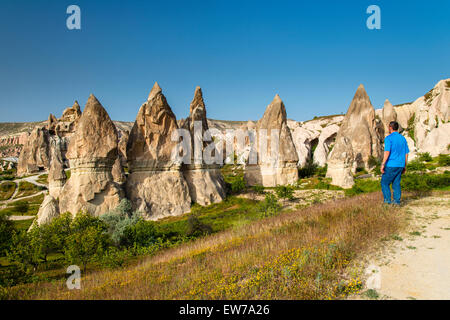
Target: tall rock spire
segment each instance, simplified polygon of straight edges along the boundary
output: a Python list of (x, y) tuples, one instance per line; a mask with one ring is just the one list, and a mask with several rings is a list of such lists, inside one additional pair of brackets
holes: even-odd
[(175, 151), (179, 144), (171, 139), (172, 135), (178, 128), (175, 116), (167, 102), (159, 85), (155, 83), (146, 102), (140, 108), (127, 143), (127, 158), (129, 170), (126, 186), (128, 196), (135, 208), (145, 214), (146, 218), (154, 220), (167, 216), (178, 215), (189, 211), (191, 202), (188, 187), (181, 171), (181, 161), (173, 157)]
[[(327, 175), (333, 179), (332, 183), (344, 187), (350, 187), (353, 183), (353, 179), (350, 175), (358, 168), (369, 168), (369, 158), (374, 157), (381, 160), (382, 154), (382, 144), (383, 140), (382, 131), (382, 124), (375, 119), (375, 111), (365, 90), (362, 83), (358, 88), (351, 103), (337, 135), (335, 145), (329, 156), (328, 168)], [(341, 172), (345, 168), (346, 176), (344, 179)], [(351, 160), (344, 160), (352, 156)]]
[[(298, 180), (298, 172), (297, 167), (298, 157), (292, 137), (291, 132), (287, 125), (287, 119), (286, 110), (283, 102), (277, 93), (272, 102), (268, 106), (263, 116), (256, 124), (256, 132), (258, 136), (257, 157), (258, 159), (257, 164), (250, 164), (246, 167), (245, 176), (246, 182), (250, 185), (261, 185), (271, 187), (278, 185), (293, 184)], [(265, 140), (266, 150), (261, 149), (261, 142)]]
[(91, 94), (77, 125), (76, 130), (70, 141), (66, 156), (70, 160), (71, 176), (64, 186), (61, 192), (59, 206), (62, 212), (68, 211), (75, 215), (81, 210), (85, 210), (91, 214), (98, 216), (115, 208), (123, 196), (123, 192), (113, 180), (111, 172), (114, 162), (118, 156), (117, 144), (118, 140), (116, 128), (106, 111), (95, 96)]
[(203, 98), (201, 87), (196, 87), (193, 100), (190, 105), (190, 112), (189, 116), (180, 126), (189, 131), (191, 138), (191, 164), (183, 164), (183, 170), (184, 176), (188, 184), (190, 195), (193, 201), (202, 205), (209, 205), (209, 204), (222, 201), (226, 196), (223, 177), (217, 164), (207, 165), (203, 158), (203, 151), (210, 143), (215, 151), (210, 155), (214, 157), (217, 150), (214, 145), (214, 141), (207, 142), (203, 139), (208, 127), (205, 104)]

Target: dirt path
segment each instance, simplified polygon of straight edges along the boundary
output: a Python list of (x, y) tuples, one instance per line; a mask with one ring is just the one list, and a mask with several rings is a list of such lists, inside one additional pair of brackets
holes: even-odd
[(372, 279), (366, 283), (367, 288), (373, 288), (378, 294), (378, 298), (385, 299), (450, 299), (450, 194), (428, 197), (410, 202), (406, 208), (411, 219), (411, 226), (407, 232), (395, 237), (392, 243), (387, 246), (372, 259), (370, 265), (366, 271)]
[(13, 194), (10, 198), (6, 200), (0, 201), (0, 209), (5, 209), (8, 205), (8, 204), (16, 201), (23, 200), (30, 198), (32, 198), (41, 194), (44, 194), (48, 191), (44, 190), (31, 195), (17, 198), (16, 197), (19, 191), (19, 182), (22, 181), (26, 181), (38, 186), (47, 188), (47, 185), (37, 182), (37, 180), (42, 173), (41, 174), (27, 177), (23, 178), (16, 179), (12, 181), (17, 185)]

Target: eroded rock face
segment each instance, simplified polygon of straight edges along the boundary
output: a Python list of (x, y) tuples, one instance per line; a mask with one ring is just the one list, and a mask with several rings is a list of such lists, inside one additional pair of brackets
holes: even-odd
[(450, 112), (450, 79), (446, 79), (438, 82), (435, 87), (422, 97), (418, 98), (412, 105), (415, 110), (414, 125), (414, 136), (417, 149), (421, 152), (429, 152), (432, 156), (436, 156), (441, 153), (449, 153), (448, 147), (448, 124)]
[(129, 172), (126, 185), (127, 194), (135, 209), (141, 211), (147, 219), (155, 220), (163, 217), (183, 214), (190, 210), (191, 199), (186, 181), (181, 170), (181, 161), (175, 158), (173, 152), (178, 146), (178, 142), (171, 140), (172, 132), (178, 128), (176, 119), (159, 86), (156, 82), (146, 102), (141, 106), (134, 125), (130, 133), (127, 146), (127, 157)]
[(48, 175), (49, 189), (49, 193), (53, 198), (58, 198), (63, 187), (66, 181), (66, 176), (63, 163), (61, 151), (61, 145), (62, 141), (58, 137), (54, 137), (51, 142), (51, 162), (49, 171)]
[[(349, 180), (346, 173), (339, 173), (340, 170), (347, 172), (347, 168), (350, 162), (354, 173), (356, 168), (360, 167), (369, 169), (369, 158), (374, 157), (381, 160), (383, 150), (382, 146), (383, 138), (383, 131), (382, 124), (375, 119), (375, 111), (365, 90), (362, 84), (357, 90), (341, 126), (336, 138), (336, 143), (329, 156), (327, 176), (331, 177), (336, 185), (347, 187), (350, 185)], [(351, 154), (352, 158), (348, 159)]]
[(354, 157), (353, 152), (351, 141), (346, 137), (341, 135), (337, 137), (336, 141), (335, 146), (332, 151), (332, 155), (328, 161), (328, 165), (326, 177), (332, 178), (332, 184), (339, 186), (343, 188), (349, 188), (353, 186), (354, 182), (352, 173), (353, 167), (353, 161)]
[(121, 184), (123, 184), (126, 180), (126, 178), (124, 170), (121, 163), (121, 158), (119, 157), (117, 157), (112, 168), (112, 173), (113, 179), (116, 183)]
[(31, 229), (34, 225), (38, 225), (38, 226), (49, 223), (51, 220), (59, 216), (60, 212), (59, 210), (59, 206), (57, 201), (54, 197), (50, 195), (46, 195), (42, 203), (39, 208), (38, 215), (37, 213), (37, 218), (33, 223), (33, 225), (29, 228)]
[(75, 122), (80, 118), (82, 114), (81, 109), (78, 103), (78, 101), (75, 101), (72, 107), (69, 107), (64, 110), (61, 119), (60, 117), (60, 121), (69, 122)]
[[(192, 149), (191, 156), (191, 164), (184, 164), (182, 168), (184, 176), (188, 185), (190, 194), (192, 201), (204, 206), (213, 203), (220, 202), (225, 199), (226, 195), (223, 178), (219, 166), (213, 164), (207, 165), (202, 157), (199, 157), (199, 153), (203, 154), (204, 149), (209, 144), (214, 142), (207, 142), (203, 141), (204, 132), (209, 129), (207, 121), (205, 104), (204, 103), (201, 88), (197, 87), (195, 91), (194, 97), (190, 105), (190, 113), (188, 118), (181, 124), (181, 128), (188, 130), (190, 132)], [(193, 151), (196, 144), (198, 145), (197, 152)], [(195, 128), (197, 124), (198, 129)]]
[[(256, 130), (258, 138), (258, 145), (256, 148), (258, 157), (257, 164), (249, 164), (245, 169), (245, 178), (248, 185), (262, 185), (268, 187), (272, 187), (279, 185), (294, 184), (298, 179), (298, 172), (297, 167), (298, 157), (292, 137), (291, 132), (287, 125), (286, 109), (280, 97), (276, 95), (273, 101), (267, 108), (263, 116), (258, 122), (256, 126)], [(267, 142), (267, 153), (261, 146), (261, 141), (265, 139)], [(278, 139), (278, 148), (276, 148), (276, 142)]]
[(75, 133), (70, 142), (67, 153), (67, 157), (70, 161), (71, 173), (71, 177), (68, 179), (61, 192), (59, 205), (62, 212), (70, 212), (76, 215), (79, 211), (84, 210), (93, 215), (98, 216), (115, 208), (119, 203), (123, 196), (123, 192), (118, 185), (114, 181), (111, 173), (114, 162), (118, 156), (117, 144), (118, 140), (116, 128), (103, 107), (92, 94), (89, 98), (84, 111), (77, 125)]
[[(384, 131), (385, 136), (389, 135), (389, 123), (392, 121), (397, 121), (397, 114), (393, 106), (387, 98), (382, 109), (382, 119)], [(401, 126), (399, 123), (399, 131), (402, 131)]]
[(339, 126), (333, 123), (332, 125), (325, 127), (320, 134), (317, 145), (316, 150), (315, 148), (313, 159), (316, 164), (322, 167), (327, 163), (328, 154), (331, 146), (334, 141), (339, 130)]
[(50, 164), (49, 149), (49, 134), (47, 128), (42, 128), (36, 127), (31, 133), (27, 140), (19, 157), (17, 174), (20, 175), (39, 172), (40, 170), (44, 170), (49, 168)]

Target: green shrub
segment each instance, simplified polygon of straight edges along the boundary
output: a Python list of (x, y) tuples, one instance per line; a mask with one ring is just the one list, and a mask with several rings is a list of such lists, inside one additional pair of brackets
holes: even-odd
[(243, 176), (239, 175), (235, 177), (230, 184), (230, 186), (231, 192), (235, 194), (240, 192), (244, 190), (246, 185), (245, 186), (245, 182)]
[(355, 180), (355, 184), (349, 189), (345, 190), (345, 194), (348, 196), (353, 196), (358, 194), (372, 192), (377, 191), (381, 189), (380, 181), (376, 180), (362, 179), (357, 179), (359, 180)]
[(450, 175), (448, 172), (443, 174), (410, 174), (408, 173), (402, 176), (401, 185), (403, 190), (411, 191), (415, 191), (424, 192), (429, 191), (433, 189), (447, 189), (450, 185)]
[(408, 171), (423, 171), (426, 169), (426, 165), (423, 163), (418, 159), (415, 159), (409, 162), (408, 163), (406, 167)]
[(256, 193), (259, 194), (263, 194), (265, 193), (264, 188), (263, 186), (259, 185), (254, 185), (256, 186), (252, 186), (252, 190)]
[(330, 190), (342, 190), (342, 188), (338, 186), (331, 185), (331, 184), (322, 180), (318, 180), (320, 181), (314, 186), (315, 189)]
[(279, 204), (275, 195), (271, 193), (267, 193), (265, 197), (265, 200), (263, 201), (258, 205), (258, 209), (261, 213), (263, 217), (267, 217), (276, 215), (277, 214), (281, 211), (281, 205)]
[(408, 121), (407, 126), (408, 135), (409, 135), (411, 139), (415, 142), (415, 132), (414, 128), (415, 118), (415, 113), (413, 113), (413, 114)]
[(325, 177), (326, 175), (327, 169), (327, 165), (326, 163), (324, 167), (322, 167), (318, 166), (316, 169), (316, 175), (320, 177)]
[(213, 232), (212, 228), (209, 224), (202, 223), (196, 214), (192, 214), (188, 217), (187, 224), (187, 230), (186, 235), (189, 237), (196, 237), (205, 235), (210, 234)]
[(381, 161), (377, 158), (371, 155), (368, 159), (368, 163), (369, 167), (375, 167), (380, 165), (381, 163)]
[(304, 167), (299, 168), (298, 172), (299, 178), (305, 178), (314, 176), (318, 167), (318, 165), (314, 163), (312, 159), (311, 159), (307, 161), (307, 162)]
[(4, 256), (5, 255), (7, 250), (10, 247), (14, 230), (14, 226), (12, 221), (8, 219), (8, 217), (4, 214), (0, 214), (0, 256)]
[(429, 162), (433, 161), (433, 159), (430, 154), (431, 153), (425, 152), (427, 153), (419, 153), (418, 156), (418, 160), (422, 162)]
[(105, 223), (107, 227), (107, 231), (111, 239), (114, 243), (117, 246), (124, 242), (128, 242), (124, 238), (126, 229), (133, 226), (138, 222), (141, 217), (140, 213), (138, 212), (133, 213), (131, 203), (128, 199), (123, 199), (117, 207), (113, 210), (101, 216), (100, 219)]
[(292, 200), (294, 199), (293, 192), (293, 187), (291, 186), (283, 185), (279, 185), (275, 187), (275, 192), (279, 200), (280, 199), (288, 200)]
[(129, 247), (135, 246), (139, 247), (143, 247), (150, 246), (158, 240), (159, 234), (156, 229), (155, 222), (139, 219), (136, 224), (128, 226), (124, 231), (124, 235), (122, 239), (122, 244)]
[(132, 256), (131, 252), (127, 249), (123, 249), (121, 250), (115, 247), (112, 247), (108, 249), (100, 256), (99, 257), (99, 261), (102, 266), (107, 267), (114, 268), (123, 267), (126, 263), (131, 257)]
[(450, 166), (450, 155), (446, 154), (439, 154), (438, 159), (437, 158), (439, 166)]

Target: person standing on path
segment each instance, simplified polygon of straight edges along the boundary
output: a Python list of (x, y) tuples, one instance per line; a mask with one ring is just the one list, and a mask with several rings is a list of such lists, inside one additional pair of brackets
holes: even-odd
[(389, 134), (384, 141), (384, 156), (381, 168), (382, 175), (381, 182), (381, 186), (385, 204), (391, 204), (392, 202), (390, 185), (392, 184), (394, 204), (399, 205), (401, 198), (401, 175), (405, 173), (409, 150), (406, 139), (398, 132), (399, 125), (395, 120), (389, 123)]

